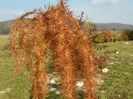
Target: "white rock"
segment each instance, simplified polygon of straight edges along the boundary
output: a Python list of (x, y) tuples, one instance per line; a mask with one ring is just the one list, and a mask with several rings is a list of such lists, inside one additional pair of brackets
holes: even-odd
[(116, 54), (119, 54), (119, 52), (116, 52)]
[(56, 94), (61, 94), (60, 91), (56, 91)]
[(104, 73), (108, 73), (109, 72), (108, 68), (103, 68), (105, 69), (102, 69), (103, 74)]
[(50, 91), (56, 91), (56, 88), (50, 88)]
[(55, 79), (51, 79), (50, 83), (53, 84), (55, 84), (55, 82), (56, 84)]
[(129, 42), (128, 42), (123, 43), (129, 45)]
[(78, 81), (76, 84), (77, 87), (83, 87), (84, 86), (84, 82), (82, 81)]

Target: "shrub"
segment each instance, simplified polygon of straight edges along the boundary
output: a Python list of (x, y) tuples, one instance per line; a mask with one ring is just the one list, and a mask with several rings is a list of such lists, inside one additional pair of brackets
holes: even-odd
[[(128, 36), (128, 38), (129, 40), (133, 40), (133, 28), (132, 30), (126, 29), (122, 31), (122, 35), (125, 36)], [(126, 37), (126, 38), (127, 38), (127, 37)]]
[(123, 41), (128, 41), (129, 39), (128, 35), (124, 34), (122, 34), (120, 39)]
[[(18, 18), (16, 22), (12, 28), (11, 43), (13, 54), (15, 58), (16, 67), (16, 71), (19, 72), (20, 70), (19, 64), (22, 58), (24, 58), (27, 65), (32, 75), (31, 74), (33, 89), (33, 95), (34, 99), (43, 99), (46, 95), (48, 92), (47, 76), (46, 67), (47, 63), (46, 61), (48, 53), (50, 50), (53, 54), (53, 61), (55, 69), (58, 73), (60, 76), (62, 84), (62, 90), (63, 98), (66, 99), (75, 99), (76, 97), (76, 83), (77, 75), (76, 77), (77, 64), (78, 66), (79, 64), (83, 71), (83, 76), (85, 80), (84, 82), (85, 84), (85, 95), (86, 99), (95, 99), (95, 93), (94, 88), (95, 82), (94, 78), (95, 74), (94, 69), (94, 62), (93, 51), (91, 41), (88, 36), (84, 33), (82, 26), (79, 21), (77, 18), (76, 20), (71, 11), (65, 6), (64, 1), (65, 0), (60, 0), (60, 4), (59, 4), (55, 6), (48, 7), (47, 11), (46, 12), (38, 10), (35, 10), (27, 13)], [(29, 17), (31, 14), (33, 18), (29, 19)]]
[(119, 38), (118, 33), (113, 31), (108, 30), (104, 30), (99, 32), (93, 37), (93, 41), (96, 43), (100, 43), (109, 42), (113, 42), (119, 40)]

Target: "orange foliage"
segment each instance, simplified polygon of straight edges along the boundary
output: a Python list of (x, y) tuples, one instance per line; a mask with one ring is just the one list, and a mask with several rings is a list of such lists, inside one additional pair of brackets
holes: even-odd
[(128, 41), (129, 39), (128, 35), (124, 34), (126, 35), (121, 35), (121, 40)]
[(108, 30), (103, 30), (101, 34), (100, 35), (104, 38), (104, 42), (109, 42), (114, 41), (114, 40), (116, 37), (116, 32), (115, 32)]
[[(25, 59), (25, 61), (31, 73), (33, 88), (33, 95), (34, 99), (43, 99), (46, 95), (48, 92), (47, 76), (46, 69), (46, 55), (49, 50), (53, 51), (54, 57), (54, 65), (59, 74), (61, 78), (62, 86), (62, 90), (63, 98), (66, 99), (75, 99), (76, 97), (76, 86), (75, 86), (77, 75), (76, 77), (76, 73), (77, 65), (80, 65), (83, 70), (83, 73), (85, 81), (85, 91), (86, 99), (95, 99), (95, 95), (94, 86), (95, 83), (94, 78), (95, 73), (94, 70), (94, 61), (93, 52), (90, 39), (86, 36), (78, 19), (75, 18), (72, 13), (65, 5), (63, 0), (61, 0), (60, 3), (55, 6), (48, 7), (46, 11), (35, 10), (31, 12), (29, 12), (18, 18), (16, 22), (12, 28), (11, 42), (13, 54), (15, 56), (15, 60), (17, 68), (17, 72), (19, 72), (19, 67), (21, 59)], [(79, 61), (76, 60), (78, 59)]]
[(113, 31), (104, 29), (104, 30), (98, 33), (94, 36), (94, 42), (112, 42), (118, 40), (118, 36), (117, 35), (118, 33)]

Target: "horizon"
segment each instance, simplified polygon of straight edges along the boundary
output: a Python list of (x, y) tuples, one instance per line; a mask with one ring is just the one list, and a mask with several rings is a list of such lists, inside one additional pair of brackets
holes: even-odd
[[(133, 17), (132, 19), (133, 13), (131, 13), (133, 9), (133, 1), (129, 0), (81, 0), (68, 0), (68, 4), (67, 4), (71, 10), (72, 11), (73, 11), (76, 16), (80, 15), (81, 12), (83, 12), (85, 13), (84, 16), (89, 18), (92, 23), (115, 23), (126, 24), (133, 25)], [(1, 12), (0, 18), (0, 22), (6, 21), (18, 18), (18, 17), (24, 13), (32, 10), (38, 8), (36, 9), (44, 8), (44, 5), (56, 5), (58, 0), (31, 0), (25, 1), (27, 0), (20, 1), (16, 0), (10, 1), (12, 0), (7, 0), (5, 1), (1, 1), (0, 6), (0, 14)], [(7, 3), (8, 1), (8, 5)]]
[[(91, 23), (98, 24), (119, 24), (128, 25), (132, 25), (133, 27), (133, 24), (122, 23), (112, 22), (100, 22), (102, 23), (96, 22), (92, 22), (91, 20)], [(10, 19), (8, 20), (0, 21), (0, 23), (5, 22), (16, 20), (17, 19)]]

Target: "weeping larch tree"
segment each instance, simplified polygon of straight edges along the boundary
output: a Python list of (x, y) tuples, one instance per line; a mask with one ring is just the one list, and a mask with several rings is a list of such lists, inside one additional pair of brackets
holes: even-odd
[(60, 77), (62, 85), (62, 98), (65, 99), (76, 99), (76, 95), (77, 67), (80, 66), (83, 75), (84, 81), (84, 91), (86, 99), (95, 99), (95, 92), (94, 88), (95, 82), (94, 75), (95, 77), (94, 66), (94, 58), (91, 41), (88, 36), (84, 33), (83, 28), (80, 21), (73, 14), (66, 5), (66, 3), (64, 0), (60, 0), (59, 3), (58, 2), (56, 6), (49, 6), (44, 10), (36, 10), (29, 12), (28, 12), (17, 19), (11, 30), (11, 43), (12, 51), (15, 59), (16, 69), (16, 70), (19, 74), (20, 70), (20, 65), (22, 60), (25, 62), (31, 75), (31, 82), (33, 87), (32, 92), (34, 99), (44, 99), (48, 93), (49, 91), (47, 80), (46, 64), (47, 64), (46, 60), (48, 51), (51, 51), (53, 54), (53, 58), (55, 70), (56, 70)]

